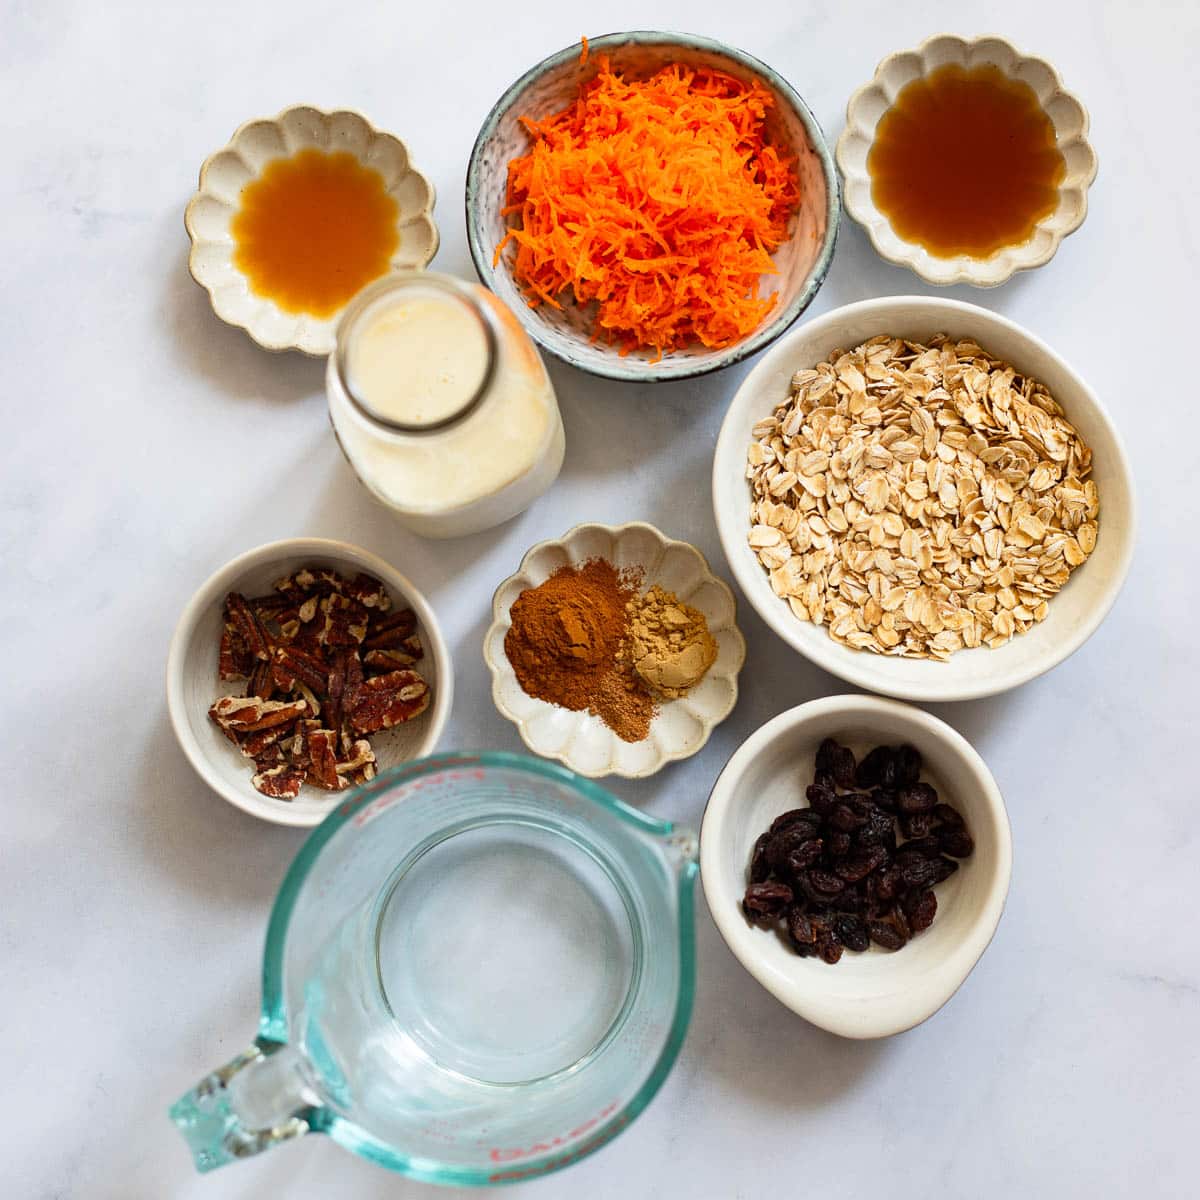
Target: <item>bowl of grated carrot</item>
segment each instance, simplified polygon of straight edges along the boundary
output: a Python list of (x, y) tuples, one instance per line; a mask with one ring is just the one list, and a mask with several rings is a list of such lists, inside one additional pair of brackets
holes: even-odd
[(578, 368), (603, 377), (644, 382), (689, 378), (738, 362), (774, 341), (804, 311), (823, 282), (833, 253), (841, 209), (836, 171), (821, 129), (802, 98), (778, 73), (748, 54), (710, 39), (684, 34), (633, 32), (606, 35), (562, 50), (530, 69), (506, 91), (485, 120), (470, 156), (465, 189), (469, 249), (480, 279), (515, 311), (527, 330), (546, 351)]

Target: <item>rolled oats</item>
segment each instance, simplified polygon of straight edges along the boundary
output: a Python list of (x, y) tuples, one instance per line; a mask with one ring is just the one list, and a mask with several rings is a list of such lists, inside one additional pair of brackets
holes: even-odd
[(791, 396), (755, 426), (746, 464), (752, 493), (750, 545), (770, 575), (771, 586), (799, 619), (825, 625), (836, 641), (878, 653), (944, 660), (961, 647), (1000, 646), (1045, 618), (1049, 600), (1095, 549), (1100, 499), (1091, 472), (1091, 452), (1045, 387), (965, 339), (955, 342), (940, 334), (925, 345), (883, 335), (793, 375)]

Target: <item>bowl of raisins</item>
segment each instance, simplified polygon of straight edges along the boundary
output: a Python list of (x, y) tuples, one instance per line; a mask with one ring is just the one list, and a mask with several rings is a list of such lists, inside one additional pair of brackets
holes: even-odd
[(1012, 836), (1002, 796), (986, 764), (966, 740), (946, 723), (908, 704), (866, 695), (843, 695), (812, 701), (779, 715), (748, 738), (727, 763), (709, 797), (701, 832), (701, 879), (714, 922), (737, 959), (768, 991), (806, 1020), (841, 1036), (870, 1039), (902, 1032), (931, 1017), (955, 994), (990, 942), (1001, 916), (1011, 877)]

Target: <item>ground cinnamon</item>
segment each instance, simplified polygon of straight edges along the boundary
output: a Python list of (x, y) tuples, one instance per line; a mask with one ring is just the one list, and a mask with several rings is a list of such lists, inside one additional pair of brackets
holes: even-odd
[(619, 570), (603, 558), (594, 558), (577, 567), (562, 566), (538, 587), (525, 590), (512, 605), (504, 649), (519, 682), (527, 694), (574, 711), (589, 710), (626, 741), (635, 742), (646, 738), (655, 710), (654, 700), (626, 661), (618, 661), (629, 620), (627, 604), (639, 594), (640, 574)]

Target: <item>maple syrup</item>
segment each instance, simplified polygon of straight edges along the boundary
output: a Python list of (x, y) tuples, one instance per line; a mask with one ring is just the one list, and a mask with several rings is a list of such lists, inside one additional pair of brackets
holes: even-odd
[(288, 312), (327, 317), (341, 309), (363, 286), (387, 272), (400, 240), (396, 225), (399, 205), (388, 193), (382, 176), (345, 151), (328, 153), (311, 148), (268, 163), (261, 175), (242, 190), (239, 206), (230, 226), (235, 243), (234, 266), (246, 276), (252, 290)]
[(920, 244), (937, 257), (967, 256), (981, 259), (1029, 239), (1039, 222), (1057, 208), (1057, 189), (1065, 173), (1065, 161), (1057, 148), (1054, 127), (1032, 88), (990, 65), (967, 69), (951, 63), (905, 85), (879, 122), (867, 162), (874, 204), (902, 239)]

